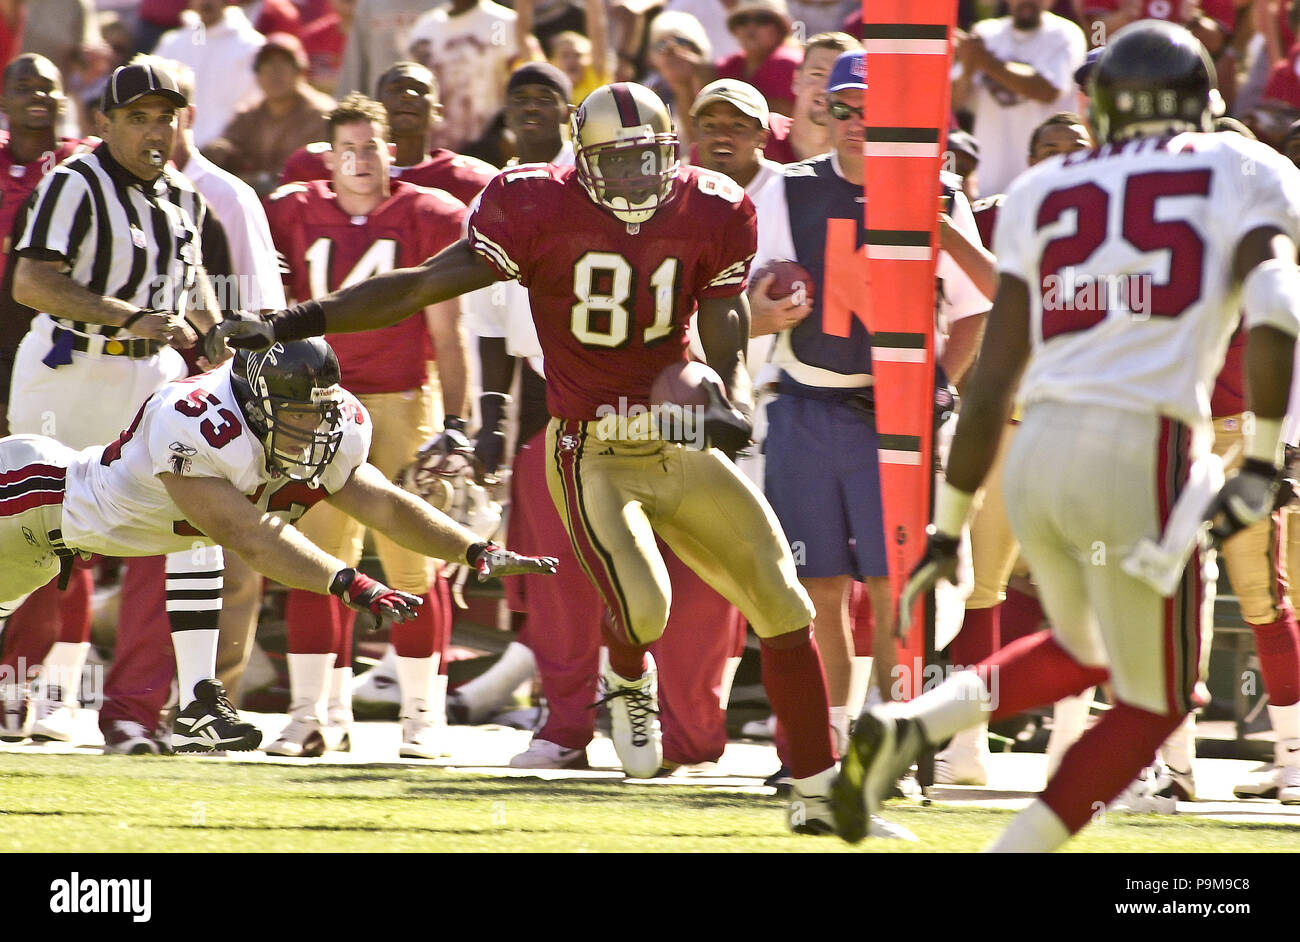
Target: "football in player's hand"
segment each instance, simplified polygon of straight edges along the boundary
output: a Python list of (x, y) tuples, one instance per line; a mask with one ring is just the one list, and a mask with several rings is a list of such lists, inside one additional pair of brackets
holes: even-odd
[(809, 303), (813, 300), (815, 293), (814, 279), (810, 272), (796, 261), (785, 259), (772, 259), (762, 266), (751, 276), (751, 282), (757, 285), (768, 274), (774, 275), (774, 279), (768, 286), (766, 290), (767, 297), (772, 300), (778, 300), (796, 295), (795, 303)]
[(684, 406), (707, 406), (710, 400), (704, 385), (711, 383), (721, 389), (725, 389), (719, 374), (705, 363), (694, 360), (672, 363), (658, 374), (651, 387), (651, 404), (658, 405), (669, 403)]

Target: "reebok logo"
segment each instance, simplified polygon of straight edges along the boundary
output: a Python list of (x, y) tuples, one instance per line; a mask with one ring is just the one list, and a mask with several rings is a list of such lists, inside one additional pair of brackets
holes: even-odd
[[(190, 723), (190, 731), (194, 733), (198, 732), (206, 726), (216, 721), (217, 717), (210, 714), (206, 714)], [(178, 717), (178, 722), (181, 720)]]
[(152, 881), (148, 879), (82, 879), (75, 870), (68, 879), (58, 879), (51, 882), (50, 911), (54, 913), (129, 913), (137, 924), (151, 920)]

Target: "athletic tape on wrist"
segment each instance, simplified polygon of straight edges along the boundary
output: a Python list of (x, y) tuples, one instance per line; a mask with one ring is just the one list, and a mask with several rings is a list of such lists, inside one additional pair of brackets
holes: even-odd
[(945, 481), (937, 492), (933, 519), (936, 532), (941, 535), (953, 538), (959, 537), (968, 516), (974, 495), (960, 490)]

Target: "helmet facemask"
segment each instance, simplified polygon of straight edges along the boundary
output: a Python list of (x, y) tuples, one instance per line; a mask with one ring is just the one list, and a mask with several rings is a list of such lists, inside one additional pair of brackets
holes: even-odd
[(336, 385), (328, 388), (313, 388), (311, 402), (274, 397), (261, 390), (257, 391), (267, 425), (266, 447), (269, 467), (292, 480), (313, 482), (319, 479), (340, 448), (343, 437), (341, 388)]
[(666, 107), (651, 90), (632, 83), (620, 83), (595, 90), (579, 107), (571, 119), (571, 137), (574, 143), (577, 178), (592, 200), (626, 224), (633, 225), (648, 221), (670, 197), (680, 162), (680, 145)]

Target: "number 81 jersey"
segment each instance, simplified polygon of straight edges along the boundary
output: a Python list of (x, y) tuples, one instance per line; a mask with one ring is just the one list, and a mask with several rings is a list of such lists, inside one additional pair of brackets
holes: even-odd
[(186, 549), (207, 539), (183, 517), (158, 474), (225, 479), (257, 507), (293, 523), (315, 503), (342, 488), (369, 453), (372, 426), (366, 411), (351, 393), (343, 392), (343, 441), (315, 487), (269, 473), (263, 443), (250, 427), (230, 385), (230, 361), (215, 370), (164, 386), (143, 403), (129, 428), (112, 444), (83, 449), (68, 466), (61, 533), (67, 546), (114, 556), (154, 555)]
[(665, 366), (686, 358), (688, 322), (698, 299), (732, 296), (744, 291), (749, 264), (757, 247), (754, 206), (742, 188), (725, 176), (697, 168), (679, 169), (668, 197), (647, 222), (629, 225), (596, 204), (579, 182), (573, 167), (533, 164), (505, 170), (486, 187), (469, 219), (469, 240), (475, 251), (504, 279), (517, 279), (526, 287), (545, 362), (549, 411), (553, 417), (588, 421), (597, 419), (600, 406), (616, 407), (624, 396), (628, 405), (648, 405), (652, 381)]
[(1271, 225), (1296, 240), (1300, 235), (1300, 171), (1269, 147), (1233, 133), (1184, 133), (1169, 137), (1139, 138), (1044, 161), (1016, 179), (1002, 205), (994, 242), (999, 270), (1024, 281), (1028, 287), (1032, 354), (1019, 390), (1025, 406), (1041, 400), (1085, 403), (1159, 414), (1202, 428), (1209, 417), (1209, 396), (1239, 314), (1239, 289), (1232, 271), (1237, 244), (1252, 230)]

